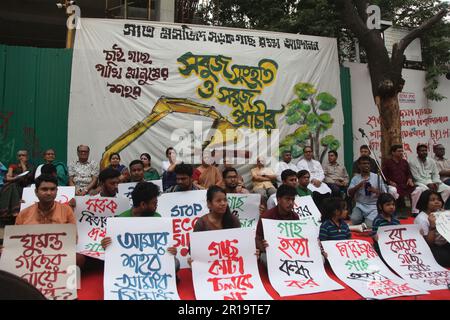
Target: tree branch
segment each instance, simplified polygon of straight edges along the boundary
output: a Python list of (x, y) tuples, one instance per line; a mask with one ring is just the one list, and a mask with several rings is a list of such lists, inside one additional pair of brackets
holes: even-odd
[[(341, 13), (342, 19), (356, 36), (357, 38), (361, 39), (364, 35), (370, 31), (367, 27), (365, 21), (362, 20), (357, 11), (354, 4), (353, 4), (352, 0), (334, 0), (338, 10)], [(362, 0), (358, 0), (359, 3)]]
[(367, 13), (368, 1), (366, 0), (354, 0), (355, 4), (357, 8), (358, 14), (361, 19), (364, 23), (367, 23), (368, 16)]
[(419, 27), (414, 29), (401, 40), (400, 41), (397, 48), (394, 45), (393, 50), (393, 56), (394, 54), (394, 50), (396, 49), (399, 51), (395, 54), (399, 56), (403, 55), (405, 50), (411, 42), (422, 35), (428, 30), (441, 20), (441, 19), (447, 15), (448, 11), (447, 9), (442, 9), (441, 11), (431, 18), (423, 23)]

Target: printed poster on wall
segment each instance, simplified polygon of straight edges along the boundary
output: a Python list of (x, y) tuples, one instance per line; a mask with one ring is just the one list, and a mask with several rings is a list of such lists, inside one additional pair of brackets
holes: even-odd
[[(398, 94), (399, 99), (401, 123), (401, 134), (406, 158), (417, 156), (416, 147), (418, 143), (426, 143), (429, 147), (429, 154), (432, 155), (432, 147), (436, 144), (443, 144), (446, 150), (450, 150), (450, 140), (449, 115), (450, 81), (443, 76), (439, 77), (437, 92), (448, 98), (441, 101), (427, 100), (424, 90), (426, 86), (426, 72), (419, 70), (403, 69), (402, 76), (406, 81), (403, 90)], [(345, 62), (345, 66), (350, 68), (352, 93), (352, 100), (353, 146), (355, 158), (359, 153), (359, 146), (366, 144), (358, 130), (362, 128), (368, 137), (369, 144), (378, 159), (380, 159), (381, 149), (381, 135), (379, 111), (374, 101), (368, 67), (364, 64)]]
[[(107, 167), (112, 152), (120, 152), (123, 162), (128, 163), (144, 150), (151, 150), (152, 165), (161, 173), (166, 149), (171, 146), (177, 151), (177, 159), (186, 163), (201, 164), (201, 150), (216, 151), (212, 156), (219, 165), (223, 159), (223, 151), (243, 168), (241, 174), (247, 177), (258, 156), (265, 156), (268, 165), (275, 167), (279, 150), (289, 148), (296, 163), (302, 154), (302, 147), (313, 142), (316, 159), (322, 160), (327, 150), (342, 150), (343, 138), (338, 51), (336, 39), (293, 34), (192, 25), (187, 28), (183, 25), (145, 21), (81, 18), (81, 27), (75, 37), (70, 96), (68, 134), (68, 159), (76, 159), (76, 147), (79, 141), (90, 141), (91, 154), (101, 154), (101, 167)], [(91, 132), (101, 132), (93, 136)]]
[(282, 220), (262, 219), (265, 239), (269, 245), (266, 249), (268, 274), (272, 287), (277, 291), (280, 296), (290, 296), (302, 294), (308, 294), (334, 290), (344, 289), (341, 285), (330, 279), (326, 273), (318, 240), (319, 230), (313, 226), (305, 222), (297, 220)]
[(367, 299), (375, 299), (379, 300), (403, 296), (411, 296), (423, 294), (428, 294), (428, 292), (397, 276), (386, 267), (369, 242), (362, 240), (344, 240), (336, 241), (330, 240), (321, 242), (324, 249), (328, 256), (328, 260), (333, 270), (337, 277), (363, 297)]
[(429, 247), (424, 238), (420, 233), (420, 229), (418, 225), (401, 225), (399, 226), (388, 226), (379, 228), (377, 233), (379, 246), (384, 259), (393, 270), (409, 283), (413, 284), (425, 290), (436, 290), (447, 289), (450, 282), (450, 271), (440, 266), (436, 261)]
[(175, 263), (175, 257), (166, 250), (172, 246), (171, 223), (170, 219), (149, 217), (140, 217), (138, 218), (110, 218), (108, 222), (107, 233), (112, 240), (112, 244), (106, 249), (105, 256), (104, 287), (104, 300), (179, 300), (176, 284)]
[(257, 262), (254, 234), (250, 228), (235, 228), (231, 229), (197, 232), (191, 234), (192, 277), (194, 285), (195, 295), (198, 300), (272, 300), (271, 296), (267, 293), (261, 281), (258, 269)]
[[(29, 225), (7, 226), (5, 228), (4, 240), (3, 244), (4, 248), (0, 260), (0, 269), (15, 274), (40, 290), (47, 299), (60, 300), (72, 300), (77, 298), (77, 273), (75, 248), (76, 238), (76, 229), (74, 224), (42, 224), (40, 225)], [(2, 290), (7, 290), (7, 288), (2, 288)]]

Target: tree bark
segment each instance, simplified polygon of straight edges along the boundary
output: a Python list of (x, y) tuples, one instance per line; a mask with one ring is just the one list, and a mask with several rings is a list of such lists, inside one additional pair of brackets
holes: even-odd
[(398, 43), (394, 44), (391, 59), (389, 56), (380, 32), (377, 30), (371, 30), (366, 26), (367, 17), (365, 10), (368, 2), (364, 0), (333, 0), (341, 14), (341, 18), (355, 35), (366, 51), (368, 59), (368, 64), (371, 81), (373, 96), (380, 115), (381, 144), (380, 146), (382, 163), (387, 158), (390, 153), (390, 147), (394, 144), (402, 144), (400, 111), (399, 106), (398, 93), (402, 91), (404, 83), (402, 76), (402, 71), (405, 59), (404, 51), (412, 41), (422, 35), (447, 14), (448, 9), (443, 9), (434, 16), (410, 32)]

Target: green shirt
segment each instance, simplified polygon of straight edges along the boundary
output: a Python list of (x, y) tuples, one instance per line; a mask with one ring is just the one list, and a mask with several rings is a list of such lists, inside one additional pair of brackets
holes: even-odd
[(159, 180), (160, 178), (160, 176), (158, 172), (153, 168), (152, 167), (149, 171), (145, 171), (144, 174), (144, 180), (148, 181), (151, 180)]
[[(133, 217), (132, 212), (132, 208), (129, 209), (123, 212), (119, 215), (116, 217)], [(159, 213), (155, 212), (154, 211), (153, 215), (141, 216), (144, 217), (161, 217), (161, 215)]]
[(305, 190), (305, 189), (298, 187), (295, 189), (297, 190), (297, 194), (301, 197), (304, 196), (308, 196), (312, 195), (312, 192), (308, 189)]

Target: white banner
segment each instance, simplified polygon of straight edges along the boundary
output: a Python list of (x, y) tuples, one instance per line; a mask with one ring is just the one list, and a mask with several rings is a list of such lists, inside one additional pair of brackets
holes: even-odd
[(425, 290), (436, 290), (447, 289), (450, 282), (450, 271), (440, 266), (436, 261), (429, 247), (420, 233), (420, 229), (418, 225), (403, 225), (399, 226), (387, 226), (379, 228), (377, 234), (379, 238), (378, 242), (382, 256), (388, 265), (398, 274), (409, 283), (413, 284)]
[[(121, 152), (122, 162), (128, 163), (144, 150), (152, 150), (152, 165), (161, 173), (166, 147), (173, 146), (177, 150), (179, 159), (187, 163), (201, 163), (201, 154), (192, 152), (201, 150), (204, 143), (217, 150), (223, 149), (223, 143), (228, 142), (226, 148), (233, 151), (233, 156), (245, 161), (241, 174), (247, 176), (258, 155), (265, 155), (269, 166), (271, 157), (276, 157), (279, 145), (292, 148), (294, 158), (300, 158), (303, 145), (313, 142), (317, 159), (327, 150), (339, 148), (343, 144), (339, 67), (336, 39), (292, 34), (191, 25), (187, 28), (181, 25), (143, 21), (82, 18), (82, 27), (76, 33), (73, 57), (68, 132), (68, 159), (76, 159), (76, 146), (89, 140), (92, 156), (102, 155), (101, 166), (107, 166), (111, 152)], [(226, 137), (226, 129), (232, 130)]]
[(176, 284), (175, 265), (175, 257), (166, 250), (172, 246), (172, 225), (170, 219), (142, 217), (138, 218), (108, 218), (107, 234), (112, 240), (112, 244), (106, 249), (105, 256), (104, 285), (104, 300), (179, 300)]
[(192, 233), (191, 238), (192, 274), (195, 295), (198, 300), (270, 300), (272, 299), (265, 289), (260, 278), (257, 263), (256, 251), (254, 234), (250, 228), (235, 228), (231, 229), (198, 232)]
[[(312, 221), (319, 229), (319, 224), (321, 220), (321, 214), (319, 210), (313, 200), (311, 196), (305, 196), (299, 197), (301, 196), (296, 195), (294, 205), (294, 211), (299, 217), (300, 221)], [(275, 196), (274, 201), (277, 206), (277, 200)]]
[[(135, 187), (137, 183), (138, 182), (129, 182), (127, 183), (122, 183), (118, 184), (118, 195), (129, 199), (130, 206), (132, 207), (133, 205), (132, 198), (131, 194)], [(163, 190), (162, 184), (162, 180), (153, 180), (147, 182), (151, 182), (159, 187), (160, 192), (164, 191)]]
[(180, 261), (181, 268), (188, 268), (187, 259), (189, 255), (190, 237), (196, 222), (203, 215), (209, 213), (206, 200), (206, 190), (198, 190), (194, 191), (176, 192), (162, 194), (158, 199), (158, 205), (157, 212), (161, 214), (162, 217), (172, 217), (174, 246), (178, 249), (177, 256)]
[(345, 283), (363, 297), (369, 299), (385, 299), (403, 296), (409, 296), (429, 293), (398, 277), (387, 268), (377, 254), (369, 242), (361, 240), (348, 240), (334, 241), (330, 240), (328, 241), (322, 241), (322, 245), (328, 256), (328, 259), (333, 270), (339, 279)]
[(101, 245), (101, 240), (105, 237), (107, 221), (107, 217), (112, 217), (120, 214), (130, 208), (128, 199), (120, 196), (116, 198), (108, 197), (97, 197), (86, 196), (82, 197), (76, 197), (76, 202), (75, 213), (77, 221), (78, 242), (77, 243), (77, 252), (90, 257), (104, 260), (104, 251)]
[[(41, 291), (48, 299), (61, 300), (77, 299), (77, 274), (75, 246), (76, 238), (76, 229), (74, 224), (43, 224), (36, 225), (6, 226), (4, 235), (3, 252), (0, 258), (0, 269), (14, 274), (22, 278)], [(2, 288), (2, 290), (8, 290), (8, 288)]]
[(268, 274), (271, 284), (280, 296), (290, 296), (294, 295), (315, 293), (334, 290), (344, 289), (342, 286), (329, 278), (325, 271), (318, 239), (319, 230), (310, 223), (297, 220), (282, 220), (262, 219), (265, 238), (269, 245), (266, 249)]
[(243, 228), (247, 227), (251, 228), (255, 230), (260, 216), (259, 209), (261, 198), (261, 194), (239, 194), (227, 193), (228, 205), (233, 215), (236, 215), (239, 219)]
[(450, 244), (450, 211), (445, 211), (441, 212), (436, 212), (434, 213), (436, 217), (436, 226), (437, 230), (441, 236), (442, 235)]
[[(438, 92), (448, 98), (439, 102), (428, 101), (423, 90), (426, 85), (425, 71), (403, 69), (402, 76), (406, 82), (403, 90), (399, 95), (400, 112), (402, 129), (401, 133), (406, 157), (417, 156), (416, 147), (418, 143), (425, 143), (429, 145), (429, 155), (433, 156), (432, 146), (439, 143), (443, 144), (447, 150), (450, 150), (449, 110), (450, 104), (450, 82), (442, 76), (439, 80)], [(359, 146), (366, 144), (358, 131), (361, 127), (368, 136), (368, 140), (378, 159), (380, 159), (380, 149), (381, 137), (379, 113), (373, 98), (369, 71), (366, 64), (362, 64), (346, 62), (345, 66), (350, 68), (351, 75), (352, 101), (353, 107), (352, 112), (354, 147), (354, 157), (359, 158)]]
[[(75, 186), (59, 186), (57, 189), (57, 195), (55, 201), (56, 201), (62, 204), (67, 204), (75, 195)], [(35, 203), (40, 202), (35, 193), (35, 187), (25, 187), (23, 190), (22, 198), (23, 202), (22, 201), (20, 210), (23, 210), (31, 206)]]

